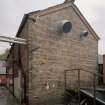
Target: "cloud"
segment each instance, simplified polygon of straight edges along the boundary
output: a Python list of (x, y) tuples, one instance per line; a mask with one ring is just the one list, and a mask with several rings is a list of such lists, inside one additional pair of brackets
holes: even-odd
[(24, 11), (26, 13), (31, 11), (40, 10), (51, 6), (61, 3), (63, 3), (61, 2), (65, 0), (42, 0), (44, 1), (40, 0), (27, 0), (27, 3), (26, 0), (15, 0), (15, 4), (19, 9), (20, 7), (20, 10)]
[(105, 54), (105, 34), (104, 36), (105, 32), (105, 28), (104, 30), (105, 24), (105, 20), (104, 22), (105, 16), (105, 0), (100, 0), (102, 1), (96, 0), (98, 1), (94, 0), (76, 0), (76, 4), (79, 8), (83, 14), (89, 22), (93, 28), (99, 36), (101, 38), (99, 42), (99, 53), (101, 54)]
[[(60, 3), (64, 2), (64, 0), (0, 0), (0, 34), (8, 35), (12, 36), (16, 36), (15, 35), (21, 22), (22, 18), (24, 14), (29, 12), (46, 8)], [(102, 55), (105, 51), (105, 38), (104, 33), (105, 35), (105, 28), (104, 30), (105, 24), (105, 20), (104, 22), (105, 16), (105, 0), (100, 0), (102, 1), (96, 0), (76, 0), (75, 4), (78, 6), (80, 10), (89, 22), (91, 25), (101, 38), (101, 40), (99, 42), (99, 53), (102, 53)], [(5, 48), (0, 46), (0, 51), (3, 51), (4, 49)], [(3, 44), (2, 45), (3, 47)], [(5, 47), (5, 44), (4, 45)]]
[[(0, 35), (13, 36), (15, 36), (17, 31), (22, 19), (23, 15), (26, 13), (37, 10), (47, 8), (47, 7), (61, 3), (63, 3), (61, 2), (65, 0), (42, 0), (44, 1), (40, 0), (26, 0), (28, 1), (24, 0), (0, 0)], [(0, 43), (0, 53), (4, 52), (4, 50), (8, 47), (10, 46), (6, 43)]]
[(63, 2), (65, 0), (43, 0), (45, 1), (39, 0), (26, 0), (28, 1), (24, 0), (0, 0), (0, 33), (3, 34), (11, 34), (9, 35), (13, 34), (12, 35), (14, 34), (15, 35), (19, 26), (21, 21), (24, 14), (32, 11), (43, 9), (53, 5), (55, 5)]

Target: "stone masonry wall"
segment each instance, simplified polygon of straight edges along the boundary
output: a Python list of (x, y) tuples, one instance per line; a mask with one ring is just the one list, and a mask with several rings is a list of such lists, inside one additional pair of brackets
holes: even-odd
[(105, 85), (105, 55), (103, 55), (103, 81)]
[[(41, 105), (48, 105), (59, 104), (63, 103), (64, 95), (64, 82), (65, 84), (64, 75), (64, 71), (66, 70), (77, 69), (81, 69), (89, 71), (96, 72), (97, 64), (97, 60), (98, 42), (93, 36), (74, 11), (72, 7), (68, 7), (55, 12), (40, 16), (38, 16), (36, 23), (35, 23), (30, 20), (29, 23), (28, 33), (29, 37), (29, 52), (30, 56), (29, 57), (29, 101), (30, 105), (36, 105), (34, 104)], [(57, 32), (57, 25), (59, 21), (66, 20), (64, 19), (69, 20), (72, 24), (72, 28), (71, 32), (66, 34)], [(89, 31), (89, 35), (83, 39), (80, 39), (80, 33), (85, 30)], [(85, 75), (89, 77), (90, 76), (84, 73), (83, 72), (83, 77), (85, 77)], [(91, 78), (89, 78), (91, 82), (92, 78), (90, 75)]]

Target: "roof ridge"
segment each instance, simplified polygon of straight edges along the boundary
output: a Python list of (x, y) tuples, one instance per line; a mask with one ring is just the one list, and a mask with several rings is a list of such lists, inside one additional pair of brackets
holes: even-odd
[[(47, 8), (42, 10), (34, 11), (33, 12), (29, 12), (28, 15), (32, 15), (32, 14), (44, 14), (44, 12), (47, 13), (48, 11), (53, 11), (52, 9), (58, 10), (58, 9), (61, 9), (66, 7), (71, 6), (72, 3), (67, 3), (67, 2), (65, 2), (61, 4), (58, 4)], [(56, 8), (56, 9), (55, 9)]]
[(92, 34), (95, 39), (98, 40), (100, 39), (98, 35), (96, 33), (88, 22), (80, 11), (74, 3), (72, 3), (64, 2), (64, 3), (56, 5), (57, 6), (53, 6), (43, 10), (39, 11), (37, 11), (31, 12), (25, 15), (22, 22), (20, 26), (21, 26), (20, 29), (19, 29), (17, 34), (19, 34), (21, 32), (21, 28), (24, 26), (26, 19), (27, 21), (28, 16), (33, 16), (31, 15), (36, 14), (36, 18), (38, 15), (38, 17), (46, 15), (59, 10), (62, 9), (66, 8), (70, 6), (72, 7), (81, 20), (89, 30)]
[(95, 39), (99, 40), (100, 38), (99, 37), (91, 26), (87, 20), (77, 7), (77, 6), (73, 4), (72, 6), (76, 13), (80, 18), (85, 25), (86, 27), (87, 25), (87, 27), (94, 37)]

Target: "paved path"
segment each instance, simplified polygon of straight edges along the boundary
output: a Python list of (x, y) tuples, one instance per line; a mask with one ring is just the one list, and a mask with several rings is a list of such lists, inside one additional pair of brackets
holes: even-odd
[(0, 105), (7, 105), (7, 101), (8, 93), (7, 89), (5, 87), (1, 87), (0, 85)]

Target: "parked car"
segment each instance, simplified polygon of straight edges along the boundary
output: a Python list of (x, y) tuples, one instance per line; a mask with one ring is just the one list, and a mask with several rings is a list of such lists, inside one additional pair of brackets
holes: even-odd
[(4, 85), (2, 86), (6, 85), (7, 82), (6, 75), (0, 75), (0, 85)]

